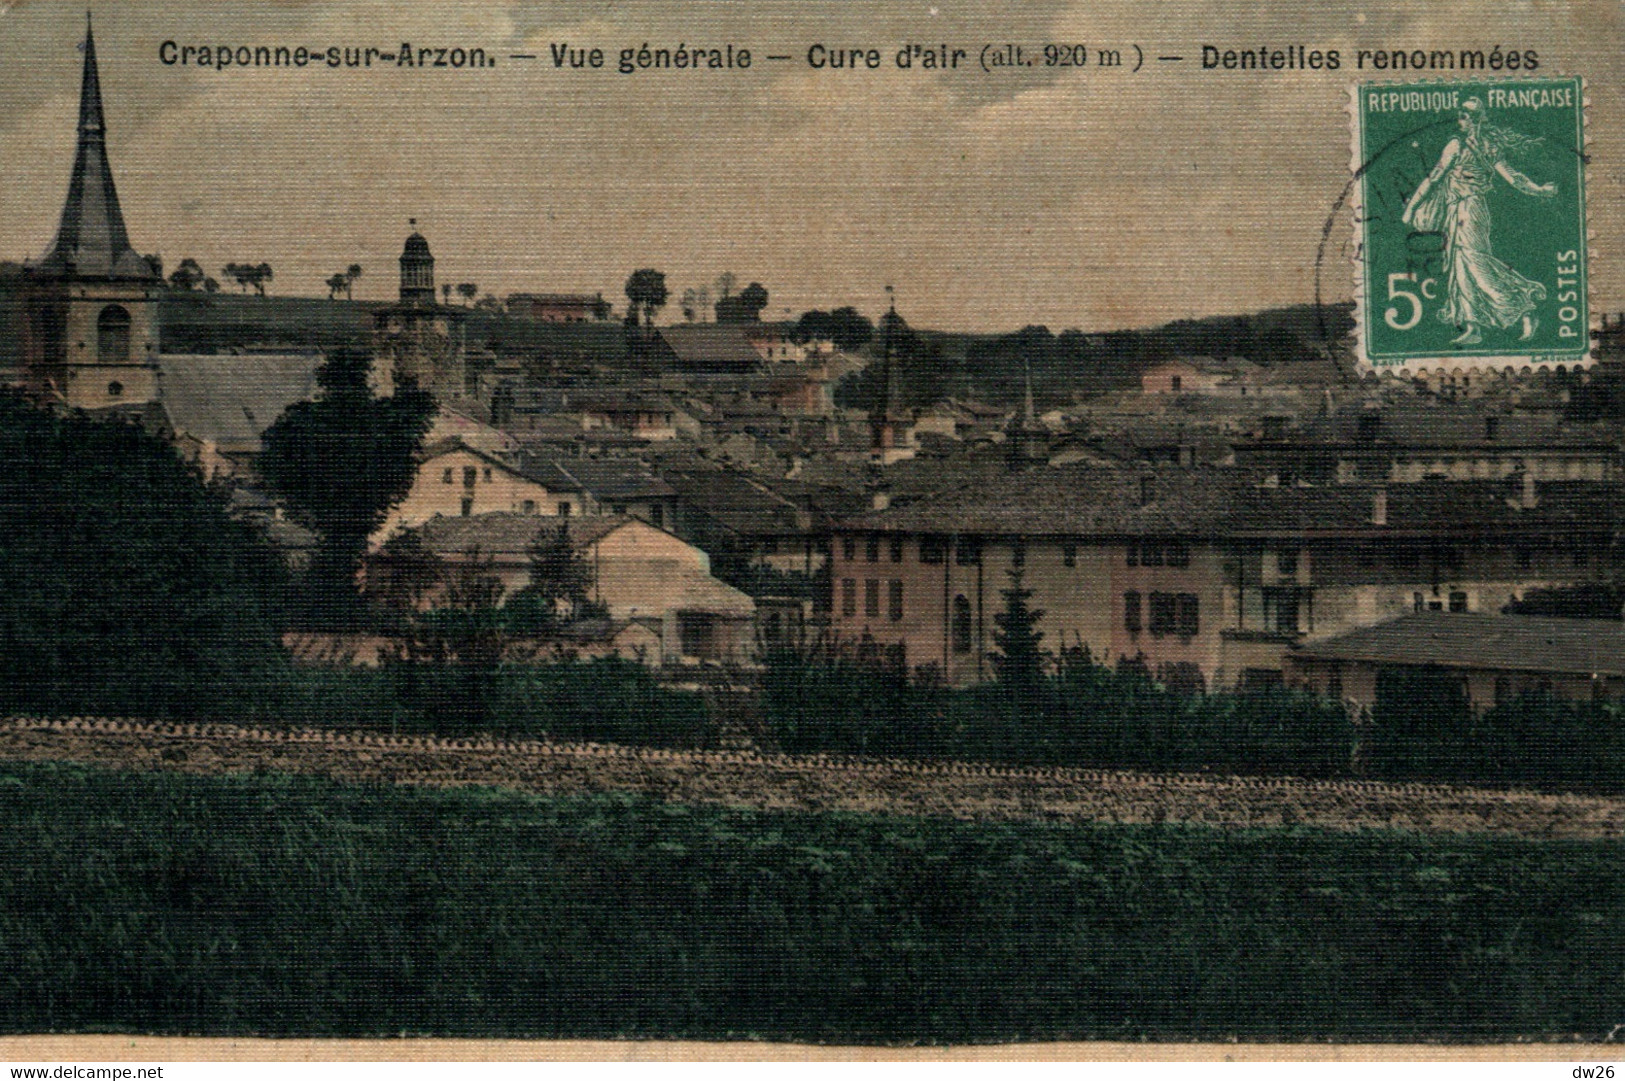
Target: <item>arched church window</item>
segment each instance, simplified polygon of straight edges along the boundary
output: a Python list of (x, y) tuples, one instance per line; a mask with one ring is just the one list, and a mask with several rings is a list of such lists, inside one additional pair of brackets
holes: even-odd
[(120, 305), (110, 305), (102, 310), (98, 318), (98, 359), (101, 363), (120, 364), (129, 363), (132, 320), (128, 311)]

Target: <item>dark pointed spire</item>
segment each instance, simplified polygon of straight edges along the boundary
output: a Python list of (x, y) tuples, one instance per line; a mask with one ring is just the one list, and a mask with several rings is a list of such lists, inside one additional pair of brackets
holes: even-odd
[(67, 277), (150, 280), (156, 276), (151, 266), (130, 245), (106, 152), (105, 124), (90, 16), (87, 11), (87, 32), (81, 47), (84, 54), (77, 148), (69, 187), (57, 234), (50, 250), (32, 268), (36, 275)]
[(888, 283), (885, 288), (888, 299), (888, 311), (884, 319), (883, 344), (884, 381), (881, 411), (883, 418), (892, 419), (899, 415), (902, 400), (900, 372), (894, 350), (895, 346), (893, 336), (898, 318), (895, 308), (894, 287)]

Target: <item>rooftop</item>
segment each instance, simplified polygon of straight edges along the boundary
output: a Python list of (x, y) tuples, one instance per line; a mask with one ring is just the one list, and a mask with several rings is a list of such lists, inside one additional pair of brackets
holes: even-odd
[(1611, 620), (1573, 619), (1457, 613), (1427, 612), (1407, 615), (1393, 621), (1304, 644), (1294, 649), (1294, 655), (1308, 659), (1383, 662), (1398, 664), (1612, 676), (1625, 676), (1625, 623)]

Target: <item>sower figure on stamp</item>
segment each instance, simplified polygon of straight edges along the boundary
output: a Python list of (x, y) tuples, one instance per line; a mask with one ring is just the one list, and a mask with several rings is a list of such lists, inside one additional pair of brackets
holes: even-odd
[(1539, 321), (1531, 314), (1547, 294), (1544, 286), (1521, 275), (1492, 254), (1488, 197), (1496, 173), (1514, 189), (1528, 195), (1550, 199), (1556, 192), (1555, 183), (1537, 184), (1506, 163), (1507, 152), (1534, 146), (1539, 141), (1490, 123), (1478, 98), (1467, 98), (1457, 121), (1462, 134), (1450, 140), (1433, 170), (1410, 197), (1401, 220), (1421, 232), (1445, 233), (1446, 302), (1437, 315), (1441, 321), (1463, 328), (1453, 344), (1480, 343), (1482, 325), (1505, 329), (1522, 322), (1521, 340), (1530, 340)]

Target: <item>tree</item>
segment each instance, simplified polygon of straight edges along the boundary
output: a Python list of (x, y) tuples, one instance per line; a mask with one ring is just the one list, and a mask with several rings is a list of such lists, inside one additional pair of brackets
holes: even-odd
[(830, 312), (811, 310), (801, 316), (792, 334), (794, 340), (803, 343), (814, 340), (828, 340), (838, 348), (849, 351), (860, 348), (871, 340), (874, 334), (874, 325), (849, 305)]
[(456, 291), (459, 296), (463, 298), (466, 304), (472, 302), (479, 292), (477, 283), (461, 283), (456, 286)]
[(530, 582), (511, 597), (506, 606), (511, 628), (521, 633), (546, 634), (575, 620), (603, 614), (603, 609), (590, 600), (595, 578), (593, 567), (572, 542), (567, 521), (561, 521), (557, 528), (541, 531), (530, 548)]
[(329, 290), (329, 300), (336, 299), (338, 293), (347, 289), (348, 283), (344, 275), (340, 274), (334, 274), (326, 280), (325, 284)]
[(424, 542), (420, 532), (413, 530), (398, 530), (390, 536), (380, 548), (367, 558), (364, 593), (367, 600), (390, 612), (409, 615), (418, 611), (431, 594), (444, 583), (445, 564)]
[(760, 313), (768, 305), (768, 293), (760, 283), (752, 282), (747, 288), (736, 295), (726, 296), (718, 300), (714, 306), (716, 321), (720, 323), (745, 323), (759, 321)]
[(154, 253), (142, 256), (151, 269), (155, 277), (161, 281), (164, 277), (164, 263), (161, 254)]
[(691, 323), (695, 321), (697, 305), (697, 293), (695, 289), (689, 288), (682, 293), (680, 304), (680, 309), (685, 321)]
[(311, 614), (320, 621), (354, 616), (357, 573), (370, 535), (380, 527), (389, 508), (405, 496), (417, 474), (416, 454), (436, 412), (433, 396), (412, 384), (402, 385), (391, 398), (374, 397), (368, 383), (371, 358), (362, 350), (340, 349), (332, 354), (317, 372), (319, 391), (315, 400), (295, 403), (265, 433), (258, 468), (265, 480), (299, 510), (321, 537), (309, 574)]
[(344, 287), (347, 300), (353, 300), (353, 283), (363, 275), (363, 268), (358, 264), (351, 264), (344, 272), (345, 285)]
[(716, 279), (715, 288), (717, 294), (718, 302), (727, 301), (732, 297), (737, 280), (736, 276), (731, 272), (724, 272)]
[(265, 286), (274, 276), (272, 267), (267, 263), (260, 263), (253, 268), (251, 281), (257, 292), (260, 297), (266, 296)]
[(7, 712), (98, 712), (136, 716), (234, 716), (236, 710), (252, 708), (285, 659), (278, 639), (284, 574), (280, 561), (257, 528), (229, 517), (223, 492), (209, 487), (167, 444), (138, 425), (36, 409), (13, 392), (0, 392), (0, 456), (29, 466), (0, 473), (0, 710)]
[(1050, 659), (1041, 647), (1044, 633), (1036, 629), (1044, 611), (1029, 607), (1032, 591), (1023, 587), (1021, 568), (1014, 568), (1009, 571), (1010, 587), (1001, 592), (1005, 602), (1004, 610), (994, 615), (995, 630), (993, 636), (995, 651), (991, 658), (997, 680), (1006, 685), (1019, 697), (1029, 699), (1042, 683)]
[(652, 326), (654, 312), (665, 305), (669, 295), (664, 274), (652, 268), (635, 270), (629, 277), (625, 285), (625, 292), (629, 301), (628, 325), (636, 324), (640, 310), (644, 326)]
[(752, 282), (740, 293), (739, 298), (751, 321), (758, 321), (761, 313), (769, 304), (769, 294), (765, 287), (757, 282)]
[(185, 291), (191, 291), (200, 287), (208, 279), (200, 264), (194, 259), (189, 257), (182, 260), (175, 270), (168, 276), (171, 287)]
[(252, 271), (252, 267), (245, 264), (240, 264), (233, 262), (225, 265), (222, 269), (223, 276), (236, 282), (242, 292), (246, 293)]

